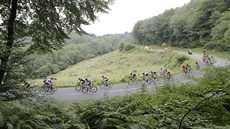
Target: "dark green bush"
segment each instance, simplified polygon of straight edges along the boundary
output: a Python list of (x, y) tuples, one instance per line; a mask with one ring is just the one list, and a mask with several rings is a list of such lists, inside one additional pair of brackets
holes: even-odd
[(131, 44), (126, 44), (124, 51), (128, 51), (134, 49), (135, 47), (135, 45)]
[(122, 42), (119, 46), (119, 51), (123, 51), (125, 47), (125, 44), (123, 43)]
[(186, 55), (181, 55), (181, 56), (177, 58), (177, 61), (180, 65), (184, 63), (184, 61), (189, 60), (188, 57), (184, 56)]
[(221, 40), (211, 42), (205, 45), (206, 50), (207, 49), (216, 50), (223, 52), (230, 51), (230, 37), (227, 37)]
[(135, 45), (130, 43), (121, 43), (119, 47), (119, 51), (127, 51), (131, 50), (135, 48)]

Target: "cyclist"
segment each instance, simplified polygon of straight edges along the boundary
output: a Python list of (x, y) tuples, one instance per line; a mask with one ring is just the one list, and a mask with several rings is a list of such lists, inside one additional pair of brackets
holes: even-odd
[(87, 81), (83, 78), (79, 78), (78, 81), (79, 79), (79, 85), (83, 86), (86, 82)]
[(167, 74), (166, 72), (168, 79), (171, 79), (172, 76), (170, 71), (168, 70), (167, 69)]
[(148, 72), (144, 72), (143, 71), (142, 76), (143, 74), (142, 79), (147, 81), (148, 83), (148, 79), (149, 73)]
[(182, 67), (181, 67), (183, 72), (186, 74), (188, 73), (188, 71), (187, 67), (183, 65)]
[(215, 63), (215, 60), (213, 56), (210, 56), (209, 59), (208, 59), (211, 64)]
[(49, 79), (46, 77), (44, 81), (43, 81), (46, 86), (51, 89), (52, 89), (52, 83), (51, 79)]
[(135, 80), (137, 75), (136, 74), (136, 73), (131, 72), (130, 74), (130, 78), (131, 80)]
[(188, 53), (190, 55), (192, 55), (192, 52), (189, 48)]
[(160, 68), (162, 76), (163, 74), (164, 76), (167, 72), (167, 69), (165, 68)]
[(87, 78), (85, 79), (86, 85), (91, 86), (92, 85), (92, 81)]
[(108, 86), (108, 84), (109, 78), (106, 76), (102, 75), (102, 80), (105, 85)]
[(190, 71), (192, 70), (190, 65), (188, 64), (186, 64), (187, 70)]
[(155, 79), (157, 78), (157, 72), (155, 71), (150, 71), (151, 77)]
[(24, 87), (29, 88), (30, 87), (30, 83), (26, 81), (24, 81)]
[(200, 66), (198, 62), (195, 62), (197, 70), (201, 69), (200, 68)]

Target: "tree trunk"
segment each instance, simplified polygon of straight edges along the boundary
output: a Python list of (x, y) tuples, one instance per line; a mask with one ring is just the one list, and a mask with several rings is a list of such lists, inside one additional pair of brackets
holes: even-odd
[(17, 5), (17, 1), (19, 0), (12, 0), (10, 14), (7, 26), (7, 35), (6, 39), (7, 41), (4, 49), (3, 50), (3, 55), (0, 60), (0, 86), (3, 85), (3, 84), (5, 80), (5, 76), (7, 72), (7, 64), (9, 60), (9, 58), (11, 54), (12, 49), (14, 40), (14, 24), (16, 17)]

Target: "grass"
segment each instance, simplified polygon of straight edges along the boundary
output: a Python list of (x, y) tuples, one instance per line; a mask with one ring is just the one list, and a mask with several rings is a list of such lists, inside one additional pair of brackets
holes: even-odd
[[(163, 51), (159, 51), (159, 49), (149, 49), (140, 48), (129, 51), (123, 52), (117, 51), (91, 59), (83, 61), (71, 67), (56, 74), (49, 76), (49, 78), (53, 77), (58, 79), (54, 81), (57, 86), (61, 87), (74, 86), (78, 82), (78, 78), (81, 77), (85, 78), (89, 78), (94, 81), (97, 85), (101, 80), (101, 76), (104, 75), (108, 76), (113, 83), (125, 82), (130, 73), (134, 71), (140, 75), (144, 72), (150, 72), (152, 69), (159, 72), (161, 67), (165, 67), (171, 71), (171, 73), (176, 74), (180, 72), (179, 67), (182, 65), (178, 62), (178, 58), (184, 57), (184, 55), (180, 55), (175, 52), (167, 53)], [(42, 85), (42, 79), (32, 80), (32, 83), (38, 85)], [(188, 63), (193, 65), (196, 60), (188, 58), (190, 59), (181, 63)]]

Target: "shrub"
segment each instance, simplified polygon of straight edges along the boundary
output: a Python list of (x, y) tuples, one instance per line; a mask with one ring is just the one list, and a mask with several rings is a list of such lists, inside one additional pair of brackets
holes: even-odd
[(124, 44), (126, 43), (121, 43), (119, 47), (119, 51), (127, 51), (131, 50), (135, 48), (135, 45), (133, 44), (128, 43)]
[(180, 65), (184, 63), (186, 61), (184, 60), (189, 60), (188, 57), (184, 56), (186, 55), (182, 55), (178, 57), (177, 60), (177, 61)]
[(124, 51), (128, 51), (134, 49), (135, 47), (135, 45), (131, 44), (126, 44)]
[(221, 40), (211, 42), (205, 45), (205, 48), (208, 49), (214, 49), (222, 52), (229, 51), (230, 51), (230, 37), (227, 37)]
[(119, 51), (123, 51), (125, 47), (125, 44), (123, 43), (122, 42), (119, 46)]

